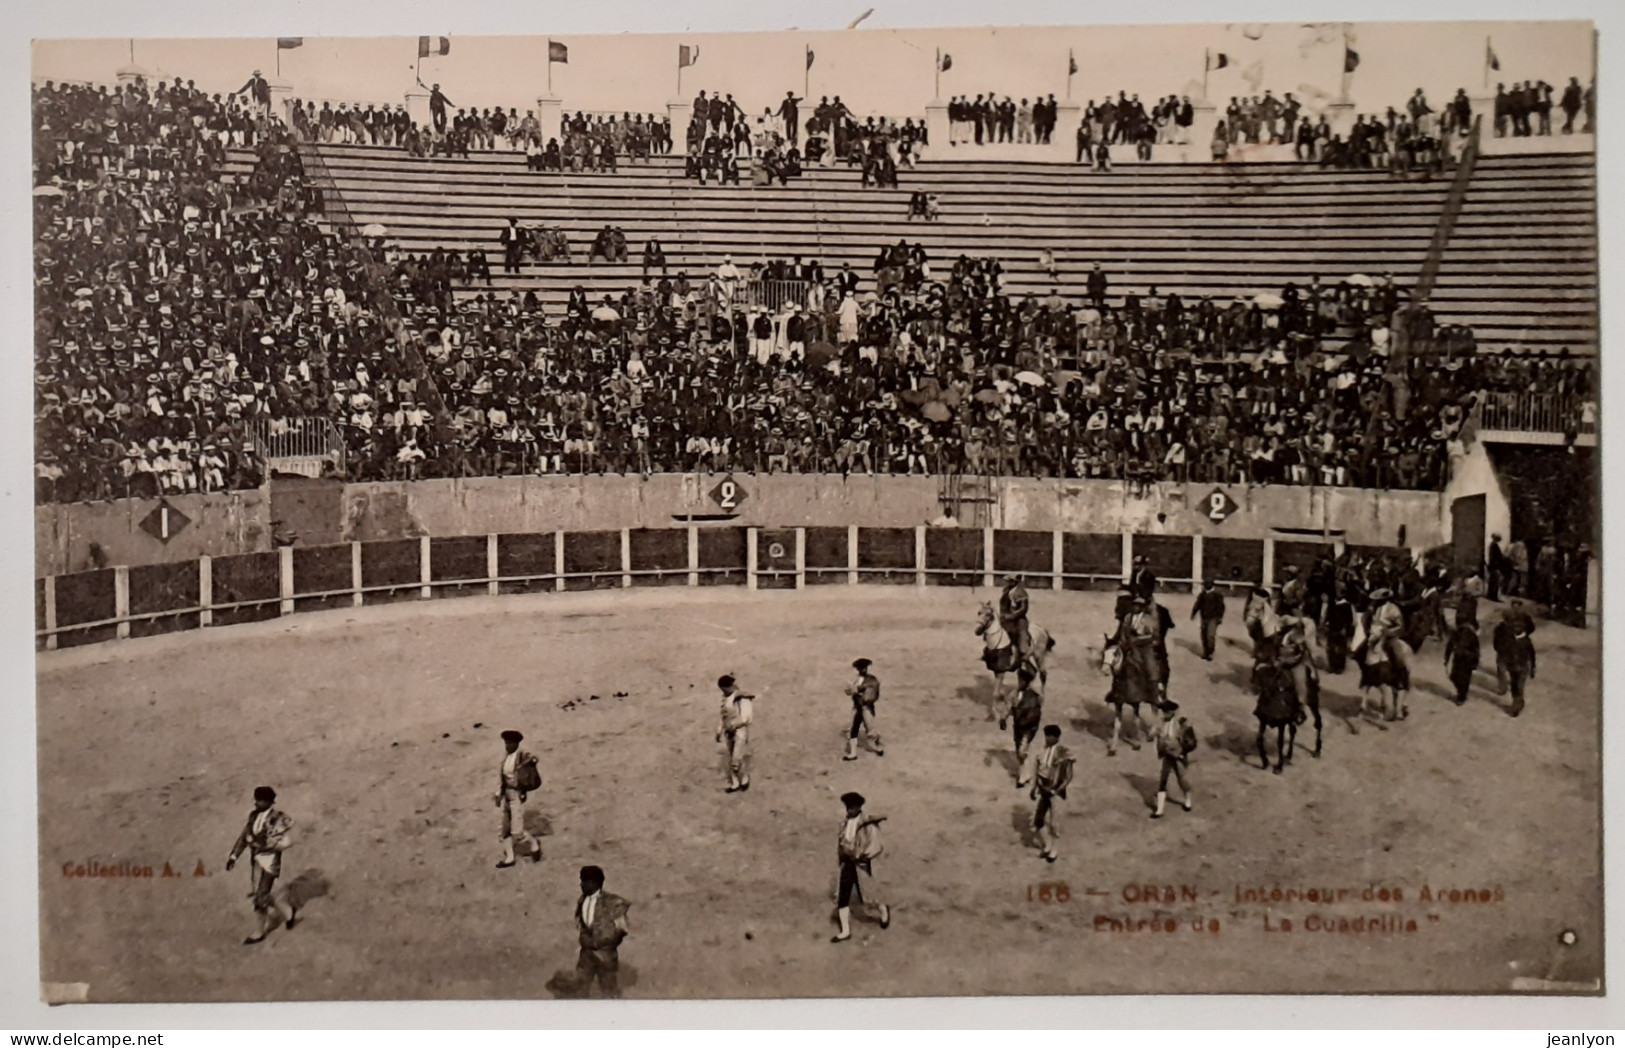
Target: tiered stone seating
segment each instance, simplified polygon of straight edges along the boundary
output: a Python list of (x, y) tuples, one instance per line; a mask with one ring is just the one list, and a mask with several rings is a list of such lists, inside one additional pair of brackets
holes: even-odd
[[(919, 241), (941, 265), (962, 253), (1000, 258), (1013, 293), (1042, 292), (1052, 285), (1037, 258), (1045, 247), (1056, 253), (1061, 293), (1080, 297), (1090, 264), (1099, 261), (1110, 276), (1112, 297), (1154, 286), (1192, 300), (1278, 291), (1286, 281), (1335, 283), (1357, 272), (1410, 284), (1421, 268), (1448, 190), (1448, 180), (1398, 181), (1381, 172), (1330, 171), (1302, 164), (1140, 164), (1101, 174), (1070, 164), (980, 160), (924, 161), (894, 190), (865, 189), (852, 168), (813, 169), (787, 187), (703, 186), (682, 179), (678, 156), (622, 166), (617, 174), (532, 173), (516, 153), (477, 153), (472, 160), (415, 160), (392, 148), (325, 146), (322, 152), (356, 221), (383, 223), (404, 250), (485, 248), (491, 257), (495, 288), (535, 288), (544, 302), (557, 307), (578, 283), (592, 296), (621, 291), (639, 279), (639, 254), (646, 237), (659, 235), (671, 265), (694, 276), (714, 268), (727, 253), (742, 267), (755, 258), (815, 256), (830, 270), (846, 261), (867, 278), (880, 244)], [(1433, 303), (1440, 322), (1472, 325), (1484, 350), (1596, 349), (1595, 173), (1592, 154), (1482, 158), (1438, 277)], [(511, 214), (527, 224), (562, 227), (571, 233), (574, 263), (526, 264), (517, 276), (503, 276), (497, 234)], [(623, 228), (631, 250), (628, 264), (585, 264), (592, 235), (606, 223)], [(906, 220), (908, 196), (915, 189), (939, 194), (943, 219), (934, 223)]]

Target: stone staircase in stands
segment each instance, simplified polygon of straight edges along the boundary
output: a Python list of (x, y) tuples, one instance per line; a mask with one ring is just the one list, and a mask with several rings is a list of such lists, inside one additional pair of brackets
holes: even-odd
[[(355, 221), (385, 224), (390, 238), (406, 251), (486, 249), (496, 289), (533, 289), (556, 312), (573, 286), (582, 285), (592, 299), (638, 284), (643, 241), (659, 235), (672, 268), (699, 277), (729, 253), (741, 268), (757, 258), (817, 257), (829, 271), (849, 262), (869, 284), (878, 247), (902, 239), (923, 244), (940, 273), (960, 254), (999, 257), (1011, 291), (1082, 296), (1089, 266), (1098, 261), (1109, 275), (1113, 300), (1130, 290), (1177, 291), (1188, 303), (1207, 295), (1222, 303), (1318, 276), (1329, 284), (1359, 272), (1408, 285), (1420, 272), (1450, 181), (1399, 181), (1383, 173), (1326, 170), (1297, 163), (1146, 163), (1103, 174), (1065, 163), (982, 160), (928, 160), (902, 174), (899, 190), (865, 189), (849, 167), (815, 168), (786, 187), (700, 185), (683, 179), (677, 156), (623, 164), (618, 174), (530, 173), (517, 153), (475, 153), (471, 159), (415, 159), (383, 147), (322, 146), (322, 153)], [(1431, 299), (1441, 323), (1469, 324), (1485, 350), (1597, 352), (1596, 178), (1593, 154), (1480, 157)], [(497, 236), (510, 214), (526, 224), (563, 227), (572, 239), (573, 263), (527, 263), (517, 275), (503, 275)], [(587, 265), (586, 253), (595, 232), (607, 223), (621, 227), (629, 242), (628, 263)], [(942, 218), (933, 223), (906, 220), (909, 194), (916, 189), (939, 194)], [(1053, 282), (1038, 264), (1043, 249), (1054, 251), (1060, 272)]]

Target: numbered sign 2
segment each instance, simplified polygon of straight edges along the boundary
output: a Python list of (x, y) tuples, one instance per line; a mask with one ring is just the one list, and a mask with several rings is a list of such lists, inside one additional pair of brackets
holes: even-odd
[(729, 512), (736, 512), (741, 504), (748, 498), (748, 494), (732, 475), (728, 475), (714, 488), (710, 494), (711, 499), (723, 510)]
[(1216, 488), (1207, 496), (1204, 508), (1205, 514), (1216, 523), (1221, 523), (1240, 508), (1229, 495), (1221, 488)]

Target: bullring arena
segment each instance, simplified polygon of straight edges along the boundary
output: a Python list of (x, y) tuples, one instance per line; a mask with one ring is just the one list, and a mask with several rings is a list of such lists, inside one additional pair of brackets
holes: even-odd
[[(1146, 819), (1158, 764), (1149, 750), (1104, 756), (1110, 719), (1097, 666), (1101, 633), (1110, 628), (1110, 593), (1035, 591), (1033, 618), (1058, 638), (1045, 711), (1079, 755), (1058, 862), (1047, 866), (1024, 840), (1033, 804), (1014, 788), (1011, 738), (989, 721), (991, 686), (971, 627), (984, 590), (874, 586), (779, 592), (676, 588), (486, 597), (341, 610), (45, 654), (39, 668), (41, 878), (47, 982), (88, 982), (90, 1000), (220, 1000), (344, 998), (532, 998), (574, 955), (575, 868), (597, 862), (633, 906), (623, 989), (635, 997), (1196, 992), (1414, 991), (1479, 992), (1595, 987), (1602, 961), (1596, 632), (1543, 624), (1541, 670), (1524, 717), (1506, 717), (1484, 672), (1467, 707), (1451, 706), (1435, 653), (1424, 649), (1410, 720), (1389, 725), (1359, 718), (1352, 676), (1325, 676), (1325, 756), (1298, 755), (1279, 778), (1258, 768), (1239, 603), (1233, 600), (1215, 663), (1198, 660), (1185, 598), (1173, 596), (1172, 685), (1202, 737), (1191, 766), (1195, 811)], [(219, 869), (251, 787), (274, 781), (301, 834), (286, 873), (310, 897), (302, 924), (242, 958), (244, 876)], [(853, 943), (830, 945), (837, 796), (854, 788), (891, 821), (881, 874), (895, 913), (891, 928), (858, 922)], [(507, 726), (521, 726), (543, 757), (544, 862), (498, 871), (490, 786)], [(727, 670), (760, 696), (753, 790), (725, 795), (713, 680)], [(842, 763), (849, 660), (875, 659), (887, 753)], [(63, 865), (93, 856), (161, 866), (150, 880), (64, 877)], [(1276, 890), (1351, 890), (1337, 905), (1236, 900)], [(1391, 922), (1361, 933), (1301, 931), (1312, 916)], [(1173, 921), (1177, 931), (1115, 930), (1112, 922)], [(1403, 890), (1403, 902), (1364, 902), (1366, 888)], [(1451, 890), (1484, 891), (1487, 902), (1447, 902)]]
[[(1199, 993), (1602, 993), (1600, 538), (1594, 53), (1586, 25), (1522, 23), (1487, 41), (1441, 26), (1346, 25), (1020, 29), (618, 38), (418, 38), (359, 40), (166, 41), (125, 62), (125, 41), (38, 41), (34, 66), (35, 556), (42, 992), (49, 1002), (547, 998), (603, 960), (618, 906), (587, 902), (585, 865), (631, 905), (618, 985), (639, 998)], [(1021, 624), (1000, 590), (1018, 575), (1049, 637), (1042, 716), (1076, 757), (1055, 856), (1042, 856), (1010, 731), (1001, 729), (977, 621)], [(1160, 808), (1157, 747), (1109, 747), (1113, 695), (1157, 693), (1194, 727), (1192, 809)], [(852, 790), (886, 820), (874, 872), (890, 921), (859, 911), (851, 939), (836, 938), (837, 834)], [(1260, 764), (1258, 717), (1305, 666), (1320, 672), (1319, 706), (1284, 768)], [(1369, 635), (1390, 680), (1411, 655), (1408, 715), (1386, 720), (1325, 642), (1336, 614), (1344, 641)], [(299, 916), (284, 926), (242, 867), (274, 855), (278, 819), (243, 834), (247, 862), (224, 869), (259, 786), (294, 823), (278, 884)], [(513, 863), (500, 835), (505, 731), (540, 759), (522, 822), (542, 851)], [(717, 722), (724, 674), (755, 697), (749, 789), (732, 791)], [(884, 743), (844, 761), (858, 658), (873, 660)], [(1227, 605), (1214, 657), (1203, 660), (1192, 592), (1211, 581)], [(969, 101), (982, 76), (1008, 77), (1039, 104)], [(1477, 673), (1447, 675), (1445, 645), (1478, 656)]]

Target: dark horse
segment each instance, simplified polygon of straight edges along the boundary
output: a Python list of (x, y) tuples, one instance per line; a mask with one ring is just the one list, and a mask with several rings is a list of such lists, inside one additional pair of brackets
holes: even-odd
[(1290, 671), (1277, 662), (1277, 639), (1267, 636), (1256, 644), (1252, 683), (1258, 698), (1254, 713), (1259, 722), (1257, 745), (1262, 768), (1270, 769), (1266, 743), (1266, 732), (1273, 726), (1277, 732), (1277, 758), (1273, 771), (1282, 774), (1284, 764), (1290, 762), (1294, 751), (1297, 728), (1312, 714), (1316, 733), (1313, 755), (1318, 758), (1322, 751), (1322, 724), (1318, 678), (1311, 674), (1307, 691), (1309, 711), (1299, 702)]

